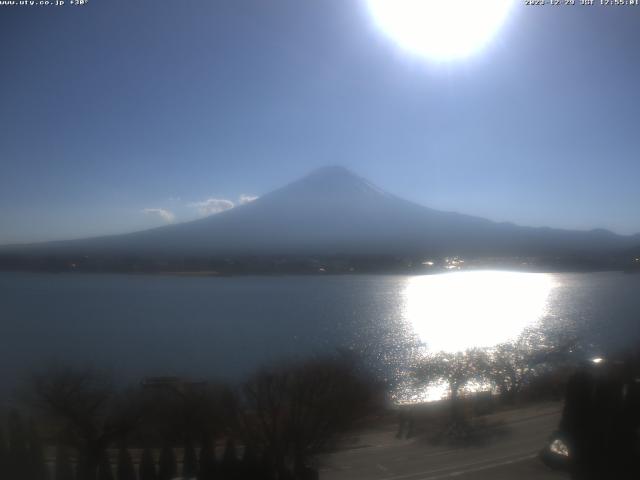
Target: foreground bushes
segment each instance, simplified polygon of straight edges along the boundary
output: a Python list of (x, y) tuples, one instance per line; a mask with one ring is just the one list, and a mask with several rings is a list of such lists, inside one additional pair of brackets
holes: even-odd
[(14, 411), (9, 414), (7, 421), (7, 438), (0, 429), (0, 473), (12, 479), (19, 480), (47, 480), (49, 477), (42, 444), (34, 424), (30, 422), (27, 426), (18, 412)]
[[(68, 368), (52, 369), (34, 376), (33, 393), (27, 406), (38, 419), (39, 432), (34, 423), (25, 426), (19, 414), (13, 413), (7, 421), (8, 441), (0, 437), (0, 472), (8, 472), (11, 480), (171, 480), (177, 477), (208, 479), (304, 479), (317, 477), (314, 461), (317, 455), (334, 446), (340, 434), (366, 413), (372, 394), (372, 382), (353, 362), (342, 355), (280, 365), (259, 371), (237, 390), (215, 383), (185, 381), (175, 377), (159, 377), (146, 380), (136, 387), (127, 389), (117, 388), (109, 376), (97, 371)], [(48, 459), (39, 433), (46, 437)]]

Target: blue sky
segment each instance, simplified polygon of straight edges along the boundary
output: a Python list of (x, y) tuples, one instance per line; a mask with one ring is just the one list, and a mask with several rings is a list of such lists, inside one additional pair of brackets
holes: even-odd
[(585, 229), (603, 226), (619, 233), (640, 232), (639, 88), (640, 7), (596, 7), (530, 8), (517, 1), (508, 21), (487, 48), (466, 60), (436, 64), (402, 50), (375, 27), (362, 0), (238, 0), (215, 1), (91, 0), (86, 7), (0, 7), (0, 243), (46, 240), (125, 232), (193, 218), (240, 201), (241, 196), (258, 196), (326, 164), (342, 164), (387, 190), (425, 205), (523, 224)]

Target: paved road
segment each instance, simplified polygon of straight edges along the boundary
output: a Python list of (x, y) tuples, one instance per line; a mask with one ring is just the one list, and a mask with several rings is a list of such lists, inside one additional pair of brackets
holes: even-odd
[(436, 480), (453, 478), (460, 479), (522, 480), (537, 479), (567, 479), (566, 474), (551, 471), (538, 460), (537, 455), (551, 433), (557, 426), (560, 408), (559, 404), (547, 404), (495, 416), (492, 420), (504, 421), (503, 433), (483, 446), (461, 448), (435, 447), (421, 439), (399, 440), (394, 437), (395, 430), (392, 426), (363, 434), (354, 448), (336, 453), (328, 458), (320, 476), (321, 480)]

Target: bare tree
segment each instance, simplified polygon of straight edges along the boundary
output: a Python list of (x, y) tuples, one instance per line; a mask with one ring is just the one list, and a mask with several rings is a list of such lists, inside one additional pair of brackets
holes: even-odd
[(561, 366), (570, 362), (571, 351), (576, 348), (576, 340), (570, 337), (553, 335), (536, 328), (532, 328), (524, 331), (516, 340), (498, 345), (488, 351), (487, 374), (497, 388), (505, 401), (513, 403), (520, 392), (527, 386), (532, 384), (535, 380)]
[(11, 411), (8, 419), (9, 429), (8, 427), (9, 436), (9, 452), (7, 462), (7, 471), (8, 477), (17, 480), (25, 480), (29, 478), (30, 457), (29, 455), (27, 431), (20, 415), (17, 411)]
[(198, 461), (198, 473), (197, 480), (212, 480), (215, 478), (216, 468), (216, 462), (215, 453), (209, 437), (205, 436), (203, 440)]
[(183, 463), (182, 472), (182, 476), (186, 479), (191, 479), (196, 477), (198, 464), (197, 457), (194, 445), (191, 440), (187, 440), (184, 447)]
[(158, 480), (170, 480), (174, 478), (177, 473), (177, 462), (174, 450), (170, 445), (165, 445), (160, 452), (158, 474)]
[(140, 480), (157, 480), (157, 472), (155, 459), (152, 452), (149, 448), (145, 448), (142, 453), (139, 468), (139, 476)]
[(212, 437), (226, 430), (233, 428), (232, 424), (236, 416), (234, 403), (235, 399), (230, 389), (224, 384), (211, 382), (194, 382), (180, 381), (174, 383), (170, 382), (145, 388), (145, 398), (150, 406), (148, 410), (142, 430), (150, 440), (161, 443), (188, 444)]
[(490, 361), (488, 365), (488, 373), (504, 400), (513, 403), (521, 390), (538, 372), (540, 363), (543, 359), (538, 348), (534, 345), (530, 336), (522, 334), (516, 341), (500, 344), (489, 351)]
[(283, 469), (286, 455), (285, 434), (286, 425), (287, 394), (289, 378), (287, 372), (281, 370), (275, 371), (265, 370), (254, 375), (245, 385), (242, 392), (243, 408), (239, 412), (240, 422), (242, 434), (246, 443), (258, 445), (261, 449), (264, 457), (274, 463), (273, 469)]
[(98, 467), (97, 480), (114, 480), (112, 468), (110, 460), (108, 453), (104, 451), (101, 456)]
[(43, 443), (42, 442), (39, 433), (34, 421), (31, 419), (29, 423), (28, 444), (29, 442), (29, 457), (30, 479), (33, 480), (48, 480), (49, 476), (48, 468), (47, 468)]
[(457, 406), (460, 393), (470, 382), (481, 381), (485, 378), (487, 367), (487, 355), (482, 349), (470, 349), (463, 352), (440, 352), (428, 355), (418, 366), (415, 372), (417, 381), (428, 386), (443, 382), (448, 386), (453, 418), (457, 419), (459, 415)]
[(135, 467), (130, 453), (126, 447), (122, 445), (119, 450), (118, 454), (117, 473), (117, 480), (135, 480), (136, 476)]
[(2, 428), (0, 426), (0, 471), (7, 472), (9, 467), (8, 463), (9, 455), (8, 448), (3, 432)]
[(300, 476), (312, 457), (326, 448), (361, 415), (366, 412), (365, 406), (370, 398), (370, 383), (356, 372), (353, 365), (339, 358), (321, 358), (297, 364), (260, 372), (247, 382), (243, 391), (244, 408), (242, 418), (243, 431), (248, 442), (259, 447), (280, 474), (292, 467), (296, 475)]
[(62, 431), (66, 432), (67, 440), (79, 450), (79, 460), (77, 479), (94, 479), (100, 462), (110, 444), (123, 437), (137, 426), (144, 412), (144, 405), (134, 392), (118, 395), (108, 375), (94, 370), (84, 370), (68, 368), (56, 368), (34, 376), (35, 401), (53, 420), (57, 420)]
[(73, 470), (67, 447), (59, 444), (56, 448), (55, 462), (54, 479), (57, 480), (74, 480)]

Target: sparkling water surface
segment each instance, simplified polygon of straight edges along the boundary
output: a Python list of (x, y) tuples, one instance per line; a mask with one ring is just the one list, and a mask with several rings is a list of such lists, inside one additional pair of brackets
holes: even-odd
[(541, 324), (558, 331), (574, 333), (599, 353), (629, 345), (640, 340), (640, 276), (614, 272), (553, 274), (488, 271), (477, 271), (418, 276), (390, 275), (199, 277), (122, 275), (0, 273), (0, 372), (3, 388), (10, 388), (31, 372), (55, 363), (104, 367), (114, 370), (122, 380), (135, 380), (147, 375), (180, 375), (237, 380), (261, 365), (287, 357), (302, 357), (342, 348), (357, 351), (391, 376), (401, 374), (422, 350), (460, 350), (474, 346), (489, 346), (511, 339), (527, 326)]

